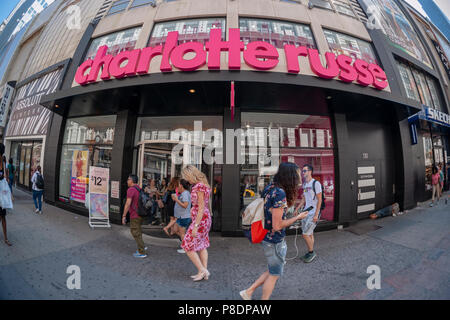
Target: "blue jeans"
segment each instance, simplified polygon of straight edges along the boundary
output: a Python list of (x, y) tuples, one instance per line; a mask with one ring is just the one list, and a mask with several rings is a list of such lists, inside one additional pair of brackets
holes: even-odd
[(281, 276), (283, 272), (284, 266), (286, 262), (287, 245), (285, 239), (281, 242), (277, 243), (266, 242), (268, 241), (262, 241), (262, 245), (264, 253), (268, 263), (269, 274), (275, 276)]
[(14, 178), (10, 178), (9, 181), (9, 183), (8, 183), (12, 194), (12, 187), (14, 183)]
[(36, 209), (39, 209), (40, 212), (42, 209), (42, 200), (43, 190), (39, 191), (33, 190), (33, 199)]

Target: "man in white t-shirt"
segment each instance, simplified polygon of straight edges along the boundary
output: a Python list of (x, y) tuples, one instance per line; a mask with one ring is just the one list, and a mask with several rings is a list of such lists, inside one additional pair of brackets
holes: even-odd
[(307, 217), (302, 220), (302, 229), (303, 237), (307, 245), (308, 251), (302, 258), (303, 261), (307, 263), (311, 262), (315, 259), (316, 255), (314, 251), (314, 237), (313, 232), (320, 218), (320, 211), (322, 203), (322, 187), (320, 182), (312, 178), (313, 167), (308, 164), (303, 167), (302, 171), (303, 181), (303, 194), (300, 203), (295, 210), (298, 210), (304, 206), (304, 209), (312, 207)]

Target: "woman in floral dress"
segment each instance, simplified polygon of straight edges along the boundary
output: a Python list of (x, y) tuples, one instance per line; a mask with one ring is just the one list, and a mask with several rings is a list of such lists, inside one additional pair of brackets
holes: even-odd
[(181, 246), (185, 251), (190, 259), (198, 270), (198, 272), (195, 276), (191, 276), (194, 281), (208, 280), (210, 274), (207, 269), (208, 259), (208, 254), (207, 249), (210, 245), (209, 238), (209, 233), (212, 223), (211, 214), (209, 208), (209, 202), (211, 190), (206, 177), (202, 172), (192, 165), (187, 165), (182, 171), (182, 177), (186, 180), (193, 186), (191, 190), (191, 216), (192, 222), (187, 231)]

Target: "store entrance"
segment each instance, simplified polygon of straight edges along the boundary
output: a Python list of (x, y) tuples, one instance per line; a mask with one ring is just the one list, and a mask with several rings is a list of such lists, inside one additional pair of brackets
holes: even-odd
[[(139, 183), (142, 187), (150, 184), (154, 179), (156, 188), (161, 192), (163, 188), (163, 179), (167, 187), (173, 177), (181, 177), (181, 172), (183, 167), (189, 164), (194, 165), (205, 174), (210, 185), (216, 187), (214, 181), (214, 166), (206, 164), (202, 161), (203, 147), (179, 141), (167, 140), (146, 140), (138, 143), (138, 168), (137, 172), (139, 179)], [(169, 222), (164, 210), (158, 207), (155, 218), (152, 222), (152, 225), (160, 229)], [(213, 206), (213, 219), (216, 218), (214, 214), (218, 210), (214, 204), (216, 192), (212, 192), (210, 202)], [(158, 195), (156, 199), (161, 199), (162, 195)]]

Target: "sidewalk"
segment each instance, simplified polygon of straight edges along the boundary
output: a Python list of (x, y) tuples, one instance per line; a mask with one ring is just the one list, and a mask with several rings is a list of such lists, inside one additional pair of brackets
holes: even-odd
[[(7, 215), (9, 240), (14, 244), (10, 248), (0, 241), (0, 299), (235, 299), (240, 300), (239, 291), (250, 285), (266, 268), (265, 258), (260, 247), (249, 243), (246, 238), (232, 238), (212, 237), (209, 255), (211, 279), (195, 284), (188, 276), (196, 272), (186, 255), (177, 254), (178, 240), (143, 237), (148, 248), (148, 259), (137, 260), (131, 254), (137, 249), (127, 227), (115, 225), (110, 229), (90, 229), (87, 218), (44, 204), (43, 215), (34, 214), (31, 196), (15, 189), (16, 200), (13, 212)], [(450, 201), (446, 206), (443, 200), (432, 209), (425, 203), (401, 216), (374, 220), (365, 220), (348, 229), (327, 231), (316, 234), (316, 250), (318, 257), (312, 264), (305, 264), (297, 258), (287, 262), (284, 275), (279, 281), (273, 293), (272, 299), (450, 299)], [(376, 264), (381, 268), (381, 290), (367, 290), (367, 266)], [(81, 290), (69, 290), (66, 286), (68, 265), (78, 265), (81, 269)], [(294, 236), (288, 236), (288, 258), (295, 256)], [(297, 242), (302, 256), (306, 252), (305, 244), (299, 235)], [(253, 297), (259, 299), (262, 293), (260, 288)]]

